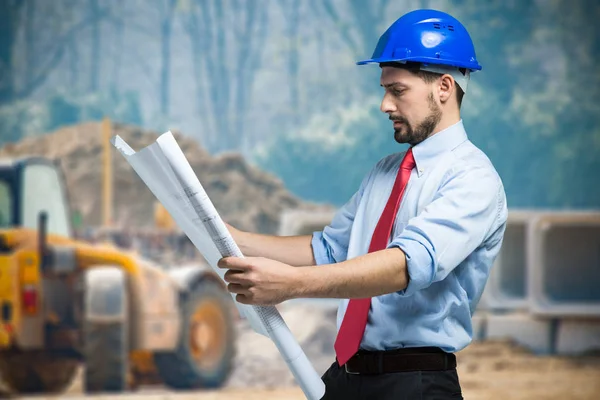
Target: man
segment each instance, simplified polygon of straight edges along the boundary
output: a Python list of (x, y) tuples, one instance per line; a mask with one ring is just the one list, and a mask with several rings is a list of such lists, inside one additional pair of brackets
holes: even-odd
[(243, 304), (276, 304), (292, 298), (341, 298), (335, 347), (336, 360), (322, 377), (326, 385), (325, 399), (423, 399), (462, 398), (454, 353), (466, 347), (472, 340), (471, 316), (478, 302), (503, 239), (507, 215), (506, 199), (502, 182), (490, 161), (467, 137), (460, 115), (460, 106), (471, 72), (481, 69), (476, 59), (470, 36), (460, 22), (445, 13), (431, 10), (418, 10), (402, 16), (381, 37), (372, 58), (357, 64), (379, 63), (381, 68), (380, 82), (384, 92), (381, 109), (393, 122), (395, 141), (411, 145), (406, 152), (394, 153), (380, 160), (366, 176), (355, 194), (335, 215), (330, 225), (310, 236), (277, 237), (244, 232), (228, 226), (246, 258), (223, 258), (218, 266), (229, 269), (225, 275), (229, 290)]

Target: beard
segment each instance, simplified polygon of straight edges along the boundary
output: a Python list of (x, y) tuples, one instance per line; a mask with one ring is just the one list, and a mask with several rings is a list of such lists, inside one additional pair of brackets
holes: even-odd
[(431, 92), (428, 97), (428, 102), (430, 114), (418, 124), (414, 127), (410, 124), (408, 120), (403, 117), (390, 115), (389, 119), (393, 121), (404, 123), (399, 129), (394, 129), (394, 135), (395, 141), (401, 144), (409, 143), (412, 147), (428, 138), (441, 120), (442, 114), (441, 110), (436, 103)]

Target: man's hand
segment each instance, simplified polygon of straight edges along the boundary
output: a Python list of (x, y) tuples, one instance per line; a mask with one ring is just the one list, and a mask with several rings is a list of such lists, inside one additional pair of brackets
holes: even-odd
[(257, 305), (274, 305), (293, 298), (297, 292), (299, 281), (300, 268), (295, 267), (273, 260), (261, 257), (226, 257), (219, 260), (218, 267), (228, 269), (223, 279), (228, 283), (227, 288), (229, 292), (237, 294), (236, 299), (239, 303)]

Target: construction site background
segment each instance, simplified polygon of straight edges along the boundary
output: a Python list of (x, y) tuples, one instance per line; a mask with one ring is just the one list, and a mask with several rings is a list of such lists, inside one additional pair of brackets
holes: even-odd
[[(0, 3), (0, 159), (37, 155), (56, 161), (65, 175), (74, 236), (90, 243), (108, 243), (154, 261), (164, 269), (203, 262), (202, 257), (170, 219), (126, 161), (112, 150), (107, 138), (118, 133), (137, 151), (150, 144), (163, 132), (171, 130), (223, 219), (242, 230), (271, 234), (307, 234), (328, 224), (333, 212), (353, 195), (365, 174), (381, 157), (405, 148), (394, 143), (390, 121), (380, 110), (379, 68), (357, 67), (354, 62), (369, 56), (384, 28), (410, 9), (431, 7), (452, 13), (470, 29), (483, 70), (473, 75), (461, 108), (469, 138), (491, 158), (505, 184), (511, 218), (503, 249), (474, 317), (474, 343), (458, 354), (463, 397), (470, 400), (541, 399), (599, 400), (600, 396), (600, 195), (600, 100), (598, 39), (600, 4), (597, 0), (508, 2), (504, 1), (355, 1), (351, 0), (240, 2), (213, 0), (152, 0), (142, 3), (126, 1), (14, 0)], [(163, 387), (143, 387), (117, 397), (159, 399), (303, 399), (274, 343), (250, 330), (244, 320), (237, 320), (238, 336), (235, 370), (223, 390), (186, 393), (169, 392)], [(277, 307), (317, 370), (322, 373), (333, 361), (336, 300), (289, 301)], [(79, 374), (65, 395), (53, 398), (82, 398), (82, 380)], [(546, 211), (563, 213), (559, 216), (537, 215)]]

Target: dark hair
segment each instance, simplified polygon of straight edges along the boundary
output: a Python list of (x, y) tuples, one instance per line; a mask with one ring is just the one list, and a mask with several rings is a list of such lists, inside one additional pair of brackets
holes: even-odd
[[(401, 68), (407, 70), (412, 73), (418, 76), (427, 83), (432, 83), (438, 79), (443, 75), (441, 74), (428, 71), (424, 71), (420, 69), (420, 63), (410, 62), (402, 63), (386, 62), (380, 64), (381, 67), (388, 66), (396, 68)], [(456, 91), (456, 97), (459, 108), (461, 107), (462, 101), (464, 96), (464, 92), (459, 85), (455, 85)], [(466, 72), (461, 69), (461, 72), (464, 73)]]

